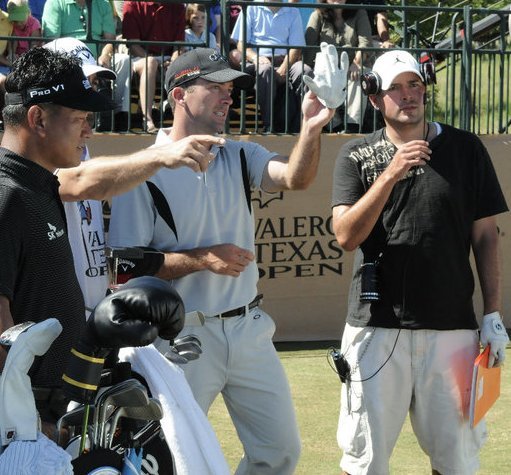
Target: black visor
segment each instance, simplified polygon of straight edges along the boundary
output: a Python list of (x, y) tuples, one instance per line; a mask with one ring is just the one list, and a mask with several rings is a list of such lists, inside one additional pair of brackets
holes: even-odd
[(85, 76), (76, 75), (63, 81), (59, 82), (43, 87), (37, 87), (18, 92), (7, 92), (5, 95), (5, 105), (22, 105), (27, 106), (42, 103), (52, 103), (78, 110), (96, 112), (108, 111), (113, 109), (114, 105), (108, 97), (95, 91), (94, 90)]

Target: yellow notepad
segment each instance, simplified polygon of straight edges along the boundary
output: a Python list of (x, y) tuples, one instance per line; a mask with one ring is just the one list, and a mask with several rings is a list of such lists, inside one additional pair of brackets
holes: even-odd
[(474, 364), (469, 416), (470, 426), (475, 427), (493, 405), (500, 395), (501, 371), (501, 367), (488, 368), (488, 362), (490, 351), (490, 346), (488, 345), (479, 356), (475, 359)]

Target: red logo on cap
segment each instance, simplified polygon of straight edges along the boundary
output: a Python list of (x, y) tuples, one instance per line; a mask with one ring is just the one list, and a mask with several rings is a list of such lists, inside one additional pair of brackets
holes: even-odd
[(200, 74), (200, 66), (196, 66), (192, 68), (188, 68), (181, 71), (175, 75), (174, 81), (177, 81), (182, 78), (186, 76), (190, 76)]

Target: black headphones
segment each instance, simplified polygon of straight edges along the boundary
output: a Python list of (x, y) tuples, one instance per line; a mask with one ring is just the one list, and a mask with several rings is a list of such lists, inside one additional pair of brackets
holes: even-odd
[[(363, 91), (365, 95), (375, 95), (381, 92), (381, 79), (379, 75), (375, 72), (370, 71), (361, 75), (360, 80), (361, 86)], [(429, 61), (419, 64), (419, 70), (422, 77), (426, 85), (436, 84), (436, 76), (434, 62)]]

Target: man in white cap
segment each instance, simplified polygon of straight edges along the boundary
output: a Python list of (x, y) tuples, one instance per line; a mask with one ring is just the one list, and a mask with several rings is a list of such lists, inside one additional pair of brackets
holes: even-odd
[[(503, 363), (508, 337), (500, 316), (501, 298), (496, 215), (508, 210), (487, 150), (474, 134), (428, 120), (425, 116), (426, 90), (430, 68), (420, 68), (418, 62), (406, 51), (392, 50), (377, 58), (371, 74), (363, 78), (362, 84), (373, 106), (382, 112), (386, 127), (364, 137), (350, 141), (341, 150), (335, 166), (332, 203), (334, 232), (338, 242), (347, 251), (356, 250), (346, 325), (336, 362), (343, 385), (337, 439), (343, 452), (340, 466), (346, 474), (389, 474), (389, 459), (408, 412), (414, 431), (436, 474), (475, 473), (479, 465), (478, 453), (486, 437), (484, 422), (471, 429), (467, 416), (474, 360), (479, 352), (479, 344), (491, 346), (490, 366)], [(474, 281), (468, 256), (473, 251), (483, 297), (484, 313), (480, 336), (472, 300)]]
[[(105, 240), (103, 225), (103, 213), (101, 201), (128, 190), (145, 181), (161, 167), (172, 168), (185, 165), (199, 168), (207, 163), (207, 157), (194, 156), (188, 155), (196, 144), (219, 144), (221, 139), (210, 136), (195, 140), (192, 136), (187, 142), (185, 148), (155, 147), (128, 156), (95, 158), (85, 166), (69, 169), (61, 169), (56, 172), (60, 183), (59, 192), (65, 208), (70, 242), (72, 249), (76, 273), (84, 296), (87, 316), (105, 295), (108, 285), (107, 264), (104, 250)], [(87, 45), (75, 38), (61, 38), (44, 45), (47, 49), (67, 53), (81, 60), (82, 70), (94, 87), (98, 77), (109, 80), (115, 80), (115, 72), (98, 65)], [(85, 145), (82, 150), (82, 162), (88, 162), (90, 158), (88, 149)]]

